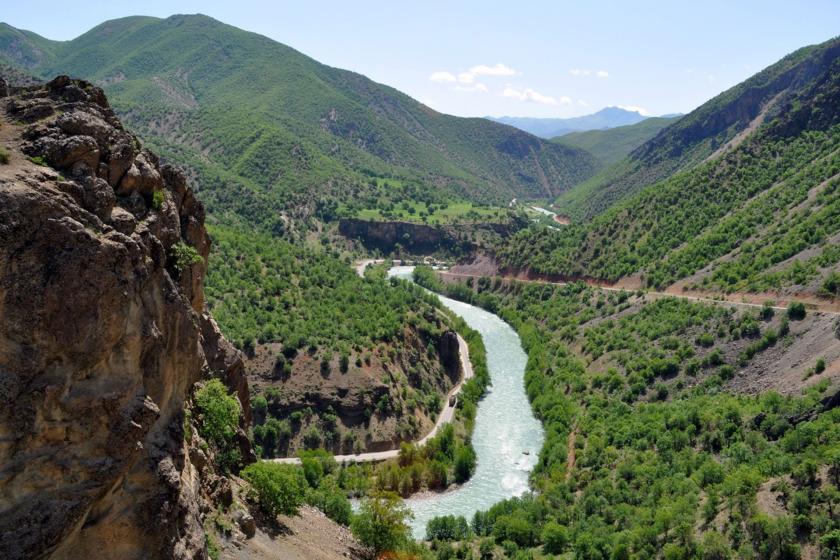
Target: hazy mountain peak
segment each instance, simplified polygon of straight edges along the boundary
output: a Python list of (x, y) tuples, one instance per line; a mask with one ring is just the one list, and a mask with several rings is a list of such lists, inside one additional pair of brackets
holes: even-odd
[(633, 110), (617, 106), (609, 106), (591, 114), (577, 117), (563, 118), (514, 117), (506, 116), (497, 118), (491, 117), (486, 117), (494, 121), (509, 125), (543, 138), (551, 138), (564, 135), (573, 132), (579, 132), (604, 129), (635, 124), (649, 117), (638, 110)]

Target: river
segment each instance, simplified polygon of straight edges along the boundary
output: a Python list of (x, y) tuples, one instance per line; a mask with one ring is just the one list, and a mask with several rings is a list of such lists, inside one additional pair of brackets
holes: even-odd
[[(412, 510), (414, 517), (411, 526), (415, 538), (424, 538), (427, 521), (438, 515), (463, 515), (469, 522), (475, 511), (487, 509), (498, 501), (523, 494), (528, 490), (528, 475), (537, 462), (544, 436), (541, 424), (534, 416), (525, 392), (524, 375), (527, 358), (516, 332), (496, 315), (471, 305), (438, 295), (444, 306), (463, 318), (469, 326), (481, 334), (487, 353), (487, 359), (491, 382), (487, 395), (479, 402), (472, 442), (477, 455), (477, 467), (472, 479), (453, 491), (407, 499), (405, 503)], [(411, 279), (413, 267), (392, 267), (389, 276)]]

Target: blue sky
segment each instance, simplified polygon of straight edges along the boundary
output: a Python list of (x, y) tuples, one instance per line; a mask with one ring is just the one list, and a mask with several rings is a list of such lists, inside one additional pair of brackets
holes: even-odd
[(6, 22), (53, 39), (71, 39), (107, 19), (138, 14), (165, 17), (174, 13), (203, 13), (230, 24), (271, 37), (329, 65), (357, 71), (403, 91), (443, 112), (464, 116), (504, 115), (551, 117), (567, 117), (590, 113), (609, 105), (639, 107), (651, 114), (686, 112), (801, 46), (821, 42), (840, 33), (840, 1), (789, 1), (617, 2), (547, 1), (513, 2), (399, 1), (375, 2), (310, 0), (299, 2), (145, 0), (141, 2), (87, 0), (84, 4), (62, 1), (19, 2), (0, 16)]

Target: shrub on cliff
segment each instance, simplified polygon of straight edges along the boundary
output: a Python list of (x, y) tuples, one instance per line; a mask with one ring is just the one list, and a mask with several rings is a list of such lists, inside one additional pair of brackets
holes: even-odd
[(202, 258), (195, 248), (183, 242), (177, 242), (172, 248), (172, 254), (173, 264), (175, 268), (179, 273), (182, 272), (191, 266), (202, 261)]
[(301, 469), (295, 466), (269, 462), (259, 462), (248, 465), (242, 472), (242, 477), (250, 483), (258, 499), (261, 508), (270, 515), (296, 515), (299, 508), (303, 503), (307, 484)]
[(222, 470), (227, 471), (236, 466), (240, 460), (240, 454), (235, 442), (235, 438), (241, 412), (240, 404), (236, 397), (229, 393), (223, 383), (217, 379), (212, 379), (196, 392), (195, 401), (199, 413), (198, 420), (198, 427), (200, 435), (213, 446), (216, 453), (216, 462)]

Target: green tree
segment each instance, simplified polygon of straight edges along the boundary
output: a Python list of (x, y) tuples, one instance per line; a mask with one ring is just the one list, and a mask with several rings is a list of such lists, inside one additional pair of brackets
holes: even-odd
[(469, 479), (474, 471), (476, 464), (476, 458), (475, 453), (472, 447), (462, 446), (457, 449), (454, 466), (454, 475), (456, 483), (462, 483)]
[(287, 515), (295, 515), (303, 503), (306, 489), (306, 482), (301, 469), (295, 466), (270, 462), (258, 462), (247, 466), (242, 472), (243, 478), (250, 483), (255, 491), (262, 509), (270, 515), (282, 514)]
[(566, 547), (569, 541), (568, 529), (555, 521), (549, 521), (544, 525), (541, 535), (541, 540), (543, 543), (543, 549), (546, 554), (561, 554)]
[(787, 309), (787, 316), (792, 320), (800, 320), (804, 319), (806, 315), (806, 311), (805, 307), (803, 303), (794, 301), (790, 303)]
[(361, 543), (372, 549), (375, 555), (385, 551), (396, 550), (410, 537), (410, 529), (407, 523), (413, 516), (397, 494), (390, 492), (377, 492), (362, 501), (359, 512), (355, 515), (351, 523), (351, 528), (354, 535)]
[(241, 412), (241, 407), (237, 398), (228, 392), (223, 383), (217, 379), (211, 379), (195, 393), (195, 402), (199, 413), (198, 420), (198, 427), (200, 435), (212, 445), (217, 453), (216, 461), (220, 468), (226, 471), (236, 468), (241, 458), (235, 442), (235, 438)]
[(720, 533), (713, 531), (708, 531), (703, 536), (701, 551), (702, 560), (729, 560), (732, 556), (732, 551), (727, 541)]

